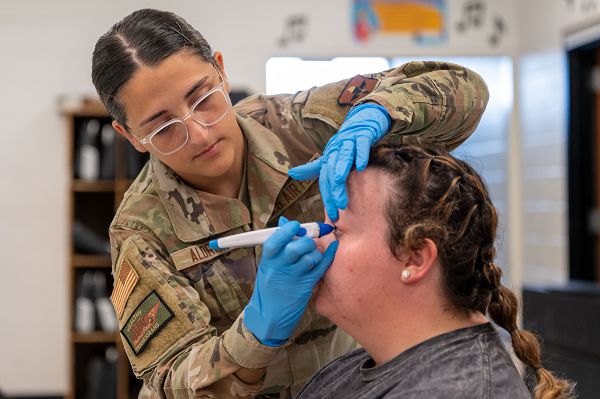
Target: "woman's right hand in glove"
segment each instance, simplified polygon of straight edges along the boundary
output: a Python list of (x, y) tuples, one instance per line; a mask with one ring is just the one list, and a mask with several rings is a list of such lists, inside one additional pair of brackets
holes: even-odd
[(299, 322), (309, 302), (313, 289), (332, 263), (338, 244), (335, 240), (322, 255), (317, 249), (314, 240), (307, 237), (297, 237), (301, 225), (296, 221), (288, 221), (282, 217), (279, 222), (280, 227), (263, 245), (263, 252), (257, 273), (255, 286), (251, 299), (244, 312), (244, 323), (260, 342), (269, 346), (278, 346), (283, 344), (292, 334)]

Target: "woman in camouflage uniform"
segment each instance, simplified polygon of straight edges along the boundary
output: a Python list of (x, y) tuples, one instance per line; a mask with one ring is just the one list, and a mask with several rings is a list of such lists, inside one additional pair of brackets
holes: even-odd
[[(145, 382), (140, 397), (186, 398), (191, 397), (291, 397), (320, 366), (355, 347), (354, 341), (326, 319), (307, 309), (288, 340), (272, 342), (248, 326), (264, 322), (255, 313), (253, 323), (243, 321), (261, 259), (261, 248), (246, 248), (215, 252), (207, 246), (209, 239), (276, 225), (280, 215), (303, 222), (323, 220), (323, 200), (332, 219), (346, 203), (345, 180), (351, 166), (366, 167), (365, 151), (382, 135), (397, 142), (434, 145), (448, 150), (459, 145), (475, 130), (488, 100), (487, 87), (476, 73), (456, 65), (432, 62), (412, 62), (385, 72), (360, 76), (289, 95), (256, 95), (232, 106), (228, 96), (230, 88), (221, 54), (213, 51), (200, 33), (175, 14), (154, 10), (139, 10), (124, 18), (98, 40), (93, 54), (92, 77), (98, 93), (114, 119), (113, 126), (140, 152), (150, 152), (150, 160), (126, 193), (110, 227), (115, 282), (111, 298), (118, 318), (125, 349), (135, 374)], [(305, 164), (291, 173), (302, 180), (289, 179), (288, 169)]]

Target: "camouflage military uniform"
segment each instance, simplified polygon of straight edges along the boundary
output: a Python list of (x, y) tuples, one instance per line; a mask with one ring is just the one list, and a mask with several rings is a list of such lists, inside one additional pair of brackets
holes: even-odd
[[(488, 99), (487, 87), (476, 73), (451, 64), (413, 62), (383, 73), (361, 76), (290, 95), (254, 96), (235, 105), (236, 116), (247, 142), (246, 169), (239, 199), (226, 198), (193, 189), (164, 164), (152, 158), (129, 189), (110, 227), (115, 283), (111, 298), (118, 317), (124, 346), (135, 374), (145, 381), (140, 396), (176, 398), (200, 397), (215, 398), (288, 397), (297, 392), (311, 375), (324, 364), (355, 346), (352, 340), (327, 320), (308, 309), (289, 344), (281, 348), (263, 346), (243, 324), (243, 310), (251, 295), (261, 248), (248, 248), (214, 252), (207, 247), (208, 241), (217, 237), (275, 225), (280, 215), (303, 222), (323, 220), (323, 207), (315, 181), (297, 182), (288, 178), (287, 169), (302, 164), (319, 155), (328, 140), (338, 129), (350, 107), (356, 103), (374, 101), (384, 106), (392, 117), (389, 139), (410, 143), (434, 145), (455, 148), (472, 133), (480, 119)], [(258, 384), (249, 384), (240, 379), (238, 371), (254, 369), (259, 377), (266, 367), (266, 377)]]

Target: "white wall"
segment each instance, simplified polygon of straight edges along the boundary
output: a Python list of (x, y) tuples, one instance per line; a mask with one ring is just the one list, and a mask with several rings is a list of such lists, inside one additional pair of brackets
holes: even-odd
[(521, 1), (519, 14), (520, 37), (517, 50), (517, 67), (518, 97), (520, 104), (520, 123), (522, 147), (523, 210), (523, 281), (528, 282), (542, 282), (559, 283), (568, 279), (567, 172), (567, 91), (568, 75), (566, 54), (564, 44), (568, 32), (576, 31), (589, 23), (600, 24), (600, 1), (592, 0), (553, 1), (541, 0)]
[[(0, 209), (0, 262), (3, 272), (0, 285), (0, 389), (9, 394), (63, 394), (67, 388), (67, 349), (68, 327), (65, 320), (68, 311), (66, 274), (68, 257), (68, 211), (66, 207), (70, 172), (67, 159), (65, 127), (56, 107), (57, 96), (66, 93), (94, 93), (89, 77), (91, 54), (95, 41), (116, 21), (135, 9), (145, 7), (168, 8), (183, 16), (203, 33), (214, 48), (223, 52), (230, 79), (234, 85), (256, 91), (264, 90), (264, 69), (266, 60), (273, 55), (331, 56), (372, 54), (386, 56), (512, 54), (517, 40), (515, 21), (516, 4), (527, 9), (530, 16), (536, 9), (515, 0), (499, 2), (488, 0), (483, 27), (460, 34), (455, 28), (466, 0), (449, 0), (449, 39), (444, 45), (421, 48), (406, 40), (383, 38), (368, 45), (359, 45), (352, 39), (350, 27), (350, 0), (258, 1), (156, 1), (2, 0), (0, 4), (0, 120), (2, 124), (2, 155), (0, 159), (0, 178), (4, 192)], [(299, 13), (307, 16), (309, 30), (303, 42), (281, 49), (278, 45), (286, 17)], [(507, 31), (499, 46), (491, 48), (487, 42), (494, 26), (490, 22), (493, 16), (503, 16)], [(540, 129), (528, 128), (527, 136), (535, 137)], [(557, 150), (557, 165), (563, 164), (561, 151)], [(557, 256), (556, 265), (559, 270), (564, 257)], [(550, 8), (544, 0), (532, 2)], [(560, 221), (556, 230), (564, 231)]]

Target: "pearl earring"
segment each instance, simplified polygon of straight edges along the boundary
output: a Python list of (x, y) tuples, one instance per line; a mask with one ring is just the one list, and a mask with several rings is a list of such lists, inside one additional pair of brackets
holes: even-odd
[(410, 272), (408, 270), (404, 270), (401, 274), (402, 279), (404, 279), (404, 280), (409, 278), (410, 276)]

